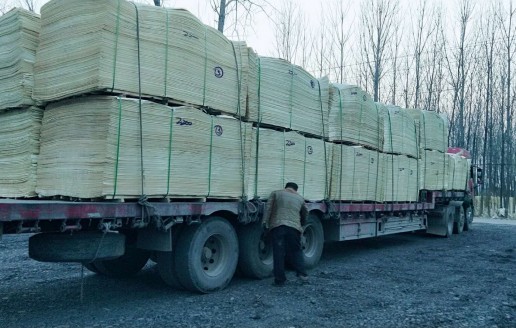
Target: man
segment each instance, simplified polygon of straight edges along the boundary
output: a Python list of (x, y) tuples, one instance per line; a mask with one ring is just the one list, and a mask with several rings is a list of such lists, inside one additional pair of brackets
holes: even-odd
[(273, 262), (274, 286), (284, 286), (286, 281), (285, 268), (285, 257), (288, 256), (297, 273), (297, 276), (303, 281), (307, 281), (308, 277), (304, 265), (304, 257), (301, 246), (301, 236), (308, 213), (303, 197), (297, 193), (298, 185), (292, 182), (288, 182), (283, 190), (273, 191), (268, 199), (265, 212), (263, 219), (263, 224), (265, 228), (270, 230), (273, 246)]

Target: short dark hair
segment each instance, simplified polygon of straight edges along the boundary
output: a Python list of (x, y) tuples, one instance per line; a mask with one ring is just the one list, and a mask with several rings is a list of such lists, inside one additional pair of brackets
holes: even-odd
[(295, 190), (296, 192), (298, 189), (298, 185), (296, 183), (292, 182), (288, 182), (285, 186), (285, 190), (287, 188), (291, 188)]

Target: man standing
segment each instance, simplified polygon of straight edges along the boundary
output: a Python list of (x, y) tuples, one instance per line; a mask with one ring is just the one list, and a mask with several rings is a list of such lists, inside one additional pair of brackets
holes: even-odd
[(285, 268), (285, 257), (288, 256), (297, 273), (297, 276), (303, 281), (307, 281), (308, 277), (304, 265), (304, 259), (301, 247), (301, 235), (303, 231), (302, 227), (306, 220), (308, 213), (303, 197), (297, 193), (298, 185), (292, 182), (288, 182), (283, 190), (273, 191), (268, 199), (265, 212), (263, 219), (263, 224), (265, 228), (270, 230), (273, 246), (273, 260), (274, 286), (284, 286), (286, 281)]

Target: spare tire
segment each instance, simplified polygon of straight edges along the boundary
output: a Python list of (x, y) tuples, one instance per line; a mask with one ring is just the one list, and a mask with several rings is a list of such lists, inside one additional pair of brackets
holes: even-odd
[(90, 231), (92, 232), (60, 233), (41, 233), (34, 235), (29, 238), (29, 257), (35, 260), (43, 262), (90, 262), (94, 260), (105, 260), (117, 258), (125, 254), (125, 235), (113, 232), (105, 233), (98, 231)]

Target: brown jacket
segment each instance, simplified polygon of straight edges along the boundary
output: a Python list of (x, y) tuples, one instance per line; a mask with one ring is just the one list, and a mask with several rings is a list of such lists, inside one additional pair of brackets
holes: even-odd
[(287, 188), (283, 190), (272, 191), (267, 202), (265, 212), (263, 218), (263, 224), (270, 229), (283, 225), (291, 227), (301, 232), (303, 232), (302, 225), (306, 220), (308, 213), (303, 197), (298, 194), (297, 192), (290, 188)]

